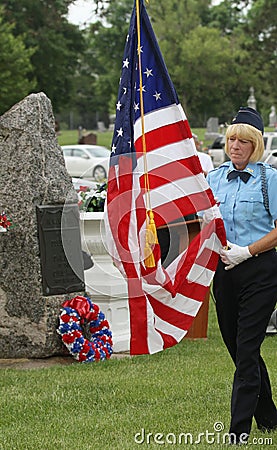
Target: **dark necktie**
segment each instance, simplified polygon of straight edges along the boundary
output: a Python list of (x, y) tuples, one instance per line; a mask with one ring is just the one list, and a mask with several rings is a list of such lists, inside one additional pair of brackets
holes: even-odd
[(229, 172), (227, 176), (228, 181), (229, 181), (238, 177), (240, 177), (246, 184), (251, 175), (250, 173), (233, 170), (234, 171)]

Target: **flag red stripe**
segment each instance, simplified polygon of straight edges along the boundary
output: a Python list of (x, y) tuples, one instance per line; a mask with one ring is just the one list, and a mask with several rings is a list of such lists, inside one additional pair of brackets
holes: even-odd
[(188, 329), (192, 322), (195, 317), (178, 311), (160, 302), (150, 295), (149, 294), (148, 298), (156, 316), (174, 326), (184, 331), (188, 330)]
[(156, 331), (161, 335), (161, 336), (163, 340), (163, 349), (165, 349), (173, 346), (177, 344), (178, 342), (173, 336), (164, 333), (159, 330)]
[(211, 191), (209, 190), (187, 196), (174, 200), (168, 200), (168, 202), (154, 208), (156, 226), (159, 227), (175, 220), (175, 219), (207, 209), (207, 197), (211, 203), (209, 204), (214, 204), (215, 202)]
[[(187, 121), (180, 121), (175, 123), (166, 125), (158, 128), (158, 123), (156, 129), (147, 132), (145, 134), (147, 153), (158, 148), (187, 139), (192, 137), (191, 131)], [(136, 150), (138, 153), (143, 152), (142, 137), (139, 137), (135, 143)]]
[[(140, 285), (139, 280), (129, 280), (128, 285), (129, 300), (130, 322), (130, 346), (131, 354), (145, 354), (149, 353), (148, 345), (147, 340), (148, 333), (147, 318), (148, 317), (147, 310), (147, 300), (145, 295), (142, 290)], [(138, 295), (140, 291), (141, 295)]]
[(212, 271), (214, 271), (216, 269), (218, 261), (218, 254), (210, 249), (209, 248), (205, 248), (197, 258), (196, 257), (195, 263), (199, 265)]
[[(196, 155), (192, 156), (192, 157), (180, 160), (170, 162), (166, 164), (152, 170), (148, 171), (148, 177), (150, 189), (154, 189), (160, 186), (164, 185), (168, 183), (175, 182), (175, 184), (178, 184), (178, 179), (182, 179), (191, 177), (200, 173), (202, 173), (202, 168), (198, 157)], [(145, 184), (144, 181), (144, 175), (142, 175), (140, 179), (141, 187), (143, 188)]]

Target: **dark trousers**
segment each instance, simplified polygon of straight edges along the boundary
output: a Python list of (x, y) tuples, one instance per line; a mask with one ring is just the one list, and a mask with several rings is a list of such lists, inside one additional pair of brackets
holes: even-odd
[(243, 433), (250, 434), (252, 420), (254, 416), (259, 427), (274, 428), (277, 424), (277, 410), (272, 398), (270, 382), (266, 366), (260, 354), (261, 345), (265, 337), (266, 329), (277, 300), (277, 253), (273, 250), (251, 258), (228, 271), (224, 270), (225, 266), (220, 260), (214, 279), (213, 287), (219, 326), (225, 344), (236, 366), (234, 377), (231, 404), (231, 419), (230, 432), (239, 435)]

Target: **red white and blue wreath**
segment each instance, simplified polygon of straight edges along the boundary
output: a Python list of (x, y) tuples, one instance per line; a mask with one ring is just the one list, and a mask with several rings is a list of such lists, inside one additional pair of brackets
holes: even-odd
[[(105, 318), (104, 312), (100, 311), (99, 306), (93, 303), (89, 297), (77, 296), (72, 299), (68, 300), (63, 303), (59, 319), (60, 323), (57, 331), (61, 336), (63, 342), (73, 357), (80, 362), (93, 362), (110, 358), (112, 351), (112, 333), (109, 327), (109, 323)], [(87, 327), (91, 336), (90, 339), (85, 338), (83, 334), (84, 327)]]

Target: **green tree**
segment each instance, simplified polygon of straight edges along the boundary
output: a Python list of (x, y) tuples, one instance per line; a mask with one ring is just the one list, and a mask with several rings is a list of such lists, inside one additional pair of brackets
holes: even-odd
[(207, 118), (211, 116), (218, 116), (222, 122), (227, 121), (237, 107), (238, 98), (241, 98), (249, 89), (249, 82), (251, 75), (246, 76), (241, 65), (241, 61), (247, 59), (246, 51), (244, 54), (235, 42), (231, 43), (229, 38), (221, 36), (219, 30), (212, 28), (198, 26), (192, 30), (187, 34), (185, 39), (180, 46), (178, 60), (178, 64), (172, 65), (173, 69), (172, 76), (182, 101), (192, 124), (205, 126)]
[(223, 35), (229, 35), (246, 21), (246, 8), (250, 2), (248, 1), (241, 1), (225, 0), (220, 3), (210, 8), (205, 25), (221, 30)]
[(277, 36), (276, 13), (277, 0), (255, 0), (248, 14), (248, 19), (244, 26), (244, 32), (247, 37), (245, 45), (251, 56), (251, 64), (254, 71), (258, 74), (255, 86), (255, 95), (257, 98), (259, 107), (267, 118), (270, 110), (270, 105), (277, 105), (277, 81), (276, 77), (277, 61)]
[(90, 123), (97, 120), (103, 120), (108, 126), (109, 120), (109, 115), (114, 113), (117, 94), (122, 63), (122, 58), (133, 4), (133, 0), (120, 0), (111, 3), (107, 9), (102, 11), (100, 15), (100, 19), (96, 23), (92, 23), (84, 32), (84, 36), (86, 43), (86, 49), (81, 56), (82, 62), (76, 78), (76, 105), (81, 114), (82, 120), (82, 125), (88, 127), (86, 116), (89, 116)]
[[(250, 87), (254, 86), (258, 109), (267, 112), (271, 104), (276, 104), (276, 59), (276, 28), (274, 12), (276, 8), (276, 0), (246, 0), (242, 1), (224, 0), (218, 5), (212, 5), (212, 1), (200, 0), (151, 0), (146, 6), (169, 72), (181, 101), (188, 114), (191, 126), (205, 125), (207, 117), (214, 115), (218, 116), (222, 122), (230, 119), (239, 106), (247, 102)], [(133, 0), (106, 0), (105, 2), (95, 1), (96, 7), (99, 14), (99, 21), (91, 25), (83, 32), (86, 44), (85, 49), (80, 56), (81, 60), (75, 81), (75, 104), (84, 119), (89, 113), (91, 121), (97, 118), (107, 121), (108, 115), (114, 113), (126, 33), (128, 29), (131, 12), (134, 4)]]
[(16, 0), (0, 0), (0, 3), (4, 6), (3, 21), (14, 24), (13, 33), (16, 36), (22, 36), (26, 47), (35, 49), (31, 57), (31, 61), (34, 69), (32, 76), (35, 76), (37, 83), (37, 90), (45, 92), (52, 102), (55, 110), (59, 110), (69, 103), (73, 94), (73, 79), (79, 63), (80, 55), (84, 49), (84, 41), (81, 30), (76, 26), (68, 22), (66, 15), (68, 11), (68, 6), (74, 1), (64, 0), (22, 0), (19, 2)]
[[(2, 114), (12, 106), (26, 96), (36, 85), (35, 81), (31, 77), (33, 69), (30, 59), (36, 49), (32, 48), (26, 49), (22, 36), (15, 37), (13, 34), (13, 26), (3, 22), (0, 16), (0, 43), (1, 47), (0, 58), (0, 96), (1, 100), (0, 105), (0, 114)], [(0, 15), (3, 9), (0, 8)]]
[[(245, 71), (245, 66), (249, 67), (249, 57), (247, 51), (241, 47), (242, 37), (241, 30), (237, 34), (227, 33), (234, 21), (230, 19), (231, 26), (227, 21), (228, 16), (226, 13), (226, 23), (222, 24), (222, 28), (211, 26), (216, 23), (217, 16), (212, 14), (213, 8), (209, 2), (190, 0), (183, 2), (160, 0), (159, 3), (151, 2), (148, 9), (152, 18), (152, 22), (168, 69), (180, 99), (188, 115), (192, 126), (205, 125), (208, 117), (214, 115), (219, 117), (221, 121), (229, 120), (241, 102), (241, 98), (245, 98), (249, 93), (249, 88), (254, 76), (249, 70)], [(238, 10), (235, 15), (239, 14)]]
[[(232, 39), (240, 40), (240, 47), (244, 55), (248, 55), (246, 61), (242, 60), (241, 63), (246, 73), (250, 75), (249, 86), (253, 84), (258, 109), (267, 115), (270, 109), (270, 105), (276, 105), (277, 99), (276, 91), (277, 87), (276, 72), (277, 43), (276, 8), (276, 0), (264, 0), (242, 1), (238, 2), (231, 0), (225, 0), (218, 5), (213, 7), (210, 11), (208, 22), (209, 26), (214, 26), (221, 30), (223, 35), (232, 36)], [(246, 92), (243, 98), (247, 99)]]

